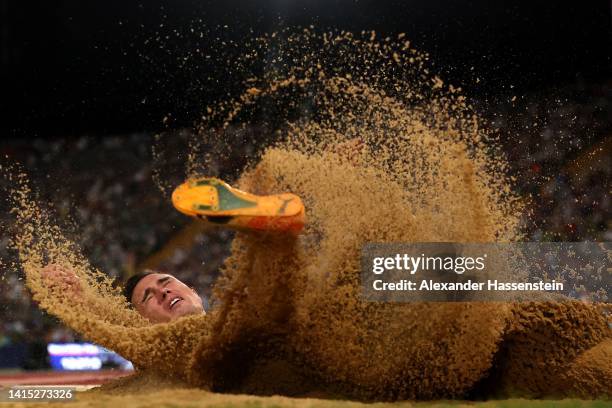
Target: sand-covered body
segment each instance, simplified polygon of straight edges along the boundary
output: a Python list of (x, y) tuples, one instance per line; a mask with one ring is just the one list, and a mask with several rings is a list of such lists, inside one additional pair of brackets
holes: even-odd
[[(403, 217), (400, 185), (376, 182), (377, 172), (357, 174), (341, 160), (335, 166), (331, 157), (311, 157), (295, 151), (270, 150), (254, 170), (240, 180), (247, 189), (254, 182), (263, 193), (286, 187), (276, 184), (275, 171), (282, 172), (284, 182), (293, 184), (295, 192), (313, 202), (312, 211), (324, 209), (333, 213), (319, 218), (322, 224), (312, 224), (309, 233), (299, 236), (265, 236), (255, 233), (238, 233), (233, 243), (231, 256), (226, 260), (224, 274), (214, 288), (218, 306), (206, 316), (191, 316), (166, 325), (150, 325), (134, 316), (134, 324), (112, 323), (93, 307), (87, 315), (73, 313), (73, 304), (39, 296), (46, 290), (34, 288), (42, 306), (56, 312), (78, 331), (132, 360), (140, 370), (161, 373), (187, 385), (223, 392), (297, 396), (314, 395), (365, 400), (435, 399), (501, 395), (602, 397), (610, 393), (610, 365), (600, 359), (609, 353), (610, 329), (602, 307), (574, 301), (558, 303), (422, 303), (402, 304), (366, 302), (360, 299), (359, 254), (362, 243), (379, 239), (408, 240), (430, 227), (437, 217)], [(345, 210), (377, 194), (374, 212), (384, 211), (386, 223), (370, 229), (367, 220)], [(334, 189), (320, 189), (316, 172), (324, 171), (319, 177), (347, 181)], [(357, 182), (365, 178), (371, 188), (365, 192)], [(398, 198), (387, 201), (390, 205), (381, 209), (382, 196)], [(321, 204), (327, 200), (336, 200), (332, 209)], [(598, 380), (582, 381), (587, 372)], [(336, 195), (338, 187), (345, 189), (340, 196)], [(303, 168), (294, 168), (297, 161)], [(595, 362), (589, 355), (598, 355)]]

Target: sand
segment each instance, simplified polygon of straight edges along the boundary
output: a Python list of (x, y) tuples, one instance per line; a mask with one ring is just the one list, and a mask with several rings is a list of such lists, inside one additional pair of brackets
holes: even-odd
[[(528, 406), (533, 407), (567, 407), (602, 408), (608, 406), (609, 401), (589, 401), (572, 399), (558, 400), (530, 400), (522, 399), (500, 400), (493, 400), (485, 402), (461, 401), (411, 402), (366, 404), (354, 401), (321, 399), (315, 397), (298, 399), (280, 396), (262, 397), (247, 395), (236, 395), (212, 393), (195, 388), (178, 388), (174, 388), (152, 390), (146, 393), (131, 393), (115, 394), (104, 391), (90, 391), (77, 394), (76, 401), (69, 403), (71, 407), (103, 407), (114, 406), (137, 407), (169, 407), (186, 406), (195, 408), (218, 407), (229, 407), (250, 408), (257, 407), (318, 408), (359, 408), (363, 407), (384, 408), (396, 407), (401, 408), (407, 408), (476, 407), (480, 408), (503, 407), (511, 408)], [(7, 407), (65, 407), (66, 403), (28, 403), (17, 404), (3, 404)]]
[[(368, 401), (451, 399), (506, 396), (598, 398), (611, 394), (610, 328), (605, 306), (568, 300), (554, 303), (369, 303), (360, 298), (360, 248), (367, 242), (510, 242), (524, 239), (519, 226), (525, 205), (514, 192), (507, 164), (494, 138), (458, 90), (427, 71), (427, 56), (414, 50), (406, 39), (377, 38), (375, 33), (331, 33), (319, 35), (306, 30), (263, 39), (242, 63), (270, 54), (281, 55), (274, 69), (246, 80), (244, 94), (206, 109), (191, 147), (186, 176), (208, 173), (214, 164), (207, 159), (231, 150), (236, 141), (236, 129), (263, 123), (276, 136), (260, 150), (235, 182), (241, 188), (256, 193), (294, 192), (306, 202), (308, 226), (300, 237), (237, 233), (214, 290), (213, 311), (205, 316), (191, 316), (169, 324), (151, 325), (130, 308), (103, 271), (94, 270), (78, 247), (54, 221), (53, 212), (37, 202), (26, 175), (14, 178), (12, 196), (19, 231), (13, 242), (34, 298), (44, 309), (87, 338), (115, 351), (132, 361), (142, 376), (103, 388), (102, 396), (118, 403), (125, 398), (145, 401), (153, 396), (110, 397), (106, 394), (131, 394), (151, 383), (153, 390), (173, 381), (159, 398), (169, 402), (176, 396), (191, 401), (197, 395), (225, 403), (247, 403), (250, 397), (222, 398), (207, 391), (269, 395), (336, 397)], [(56, 288), (40, 278), (40, 268), (51, 261), (76, 271), (84, 288), (76, 303), (72, 292)], [(215, 145), (219, 150), (201, 156), (202, 147)], [(177, 390), (183, 386), (196, 387), (203, 391)], [(278, 404), (294, 405), (293, 400), (279, 399)]]

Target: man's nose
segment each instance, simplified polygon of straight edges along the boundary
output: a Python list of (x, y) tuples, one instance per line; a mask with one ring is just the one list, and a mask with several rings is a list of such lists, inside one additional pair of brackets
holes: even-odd
[(160, 291), (159, 289), (157, 292), (158, 301), (163, 302), (167, 296), (171, 291), (167, 288), (164, 288)]
[(170, 289), (166, 288), (162, 289), (162, 299), (165, 299), (168, 294), (170, 293)]

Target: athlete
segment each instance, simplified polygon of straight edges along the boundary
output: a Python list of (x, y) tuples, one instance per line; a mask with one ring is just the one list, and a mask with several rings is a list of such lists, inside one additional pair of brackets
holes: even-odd
[[(177, 187), (172, 195), (172, 203), (178, 211), (211, 224), (238, 229), (263, 232), (290, 234), (299, 234), (305, 225), (305, 209), (300, 197), (294, 194), (286, 193), (261, 196), (239, 190), (218, 179), (205, 177), (189, 180)], [(196, 291), (172, 275), (157, 271), (148, 270), (128, 278), (124, 286), (123, 294), (136, 311), (153, 323), (166, 323), (187, 315), (205, 313), (202, 300)], [(75, 300), (79, 298), (82, 283), (74, 271), (56, 264), (49, 264), (41, 270), (43, 277), (50, 285), (59, 286), (61, 290), (73, 291)], [(363, 143), (356, 138), (336, 146), (334, 152), (349, 160), (362, 151)]]
[[(124, 286), (123, 293), (127, 301), (135, 310), (152, 323), (166, 323), (187, 315), (205, 313), (202, 299), (195, 290), (170, 274), (150, 270), (129, 277)], [(79, 298), (82, 291), (82, 283), (76, 274), (68, 268), (55, 264), (50, 264), (43, 268), (41, 272), (46, 282), (63, 290), (73, 292), (75, 298)]]

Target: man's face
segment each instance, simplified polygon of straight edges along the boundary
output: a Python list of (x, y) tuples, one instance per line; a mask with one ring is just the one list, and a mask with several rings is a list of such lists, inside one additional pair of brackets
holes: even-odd
[(154, 273), (146, 276), (140, 280), (134, 289), (131, 300), (137, 311), (143, 316), (154, 323), (168, 322), (186, 315), (195, 314), (204, 312), (202, 301), (195, 291), (177, 279), (170, 275), (158, 273)]

